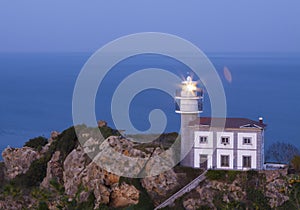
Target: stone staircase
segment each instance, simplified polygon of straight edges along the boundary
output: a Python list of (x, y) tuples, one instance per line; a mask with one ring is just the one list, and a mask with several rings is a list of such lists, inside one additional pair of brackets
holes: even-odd
[(201, 182), (206, 179), (205, 175), (207, 172), (207, 170), (200, 175), (188, 184), (181, 189), (166, 200), (154, 209), (155, 210), (157, 210), (165, 207), (173, 203), (174, 203), (174, 201), (186, 193), (189, 192), (198, 186), (200, 182)]

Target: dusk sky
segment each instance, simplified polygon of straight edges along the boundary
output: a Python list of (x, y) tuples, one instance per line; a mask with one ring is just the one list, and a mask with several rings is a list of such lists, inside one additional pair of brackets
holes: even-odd
[(78, 52), (82, 51), (93, 52), (108, 42), (125, 35), (140, 32), (163, 32), (177, 35), (192, 42), (205, 52), (300, 52), (300, 0), (285, 1), (281, 0), (259, 0), (243, 1), (230, 0), (222, 1), (202, 0), (180, 1), (170, 0), (156, 1), (126, 0), (121, 1), (112, 0), (106, 1), (92, 0), (86, 1), (66, 0), (62, 1), (54, 0), (49, 1), (33, 0), (18, 1), (12, 0), (0, 0), (0, 52)]

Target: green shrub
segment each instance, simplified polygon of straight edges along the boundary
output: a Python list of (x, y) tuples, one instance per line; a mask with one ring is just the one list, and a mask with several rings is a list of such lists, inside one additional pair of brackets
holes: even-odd
[(100, 204), (98, 210), (112, 210), (113, 208), (108, 206), (104, 204)]
[(237, 174), (238, 175), (242, 172), (238, 171), (231, 170), (227, 172), (227, 180), (231, 183), (237, 178)]
[(271, 208), (268, 203), (268, 199), (265, 197), (262, 191), (253, 187), (247, 187), (246, 192), (248, 202), (249, 200), (250, 206), (247, 206), (251, 209), (262, 209), (266, 210), (271, 209)]
[(226, 171), (224, 170), (208, 170), (208, 172), (206, 174), (207, 179), (212, 180), (225, 180), (226, 178)]
[(278, 208), (279, 210), (294, 209), (300, 209), (300, 183), (294, 183), (290, 189), (289, 190), (289, 200), (284, 203), (283, 204), (283, 205)]
[(37, 150), (41, 150), (42, 147), (48, 143), (48, 140), (44, 137), (41, 136), (31, 139), (24, 144), (24, 146), (30, 147), (35, 149)]
[(61, 195), (63, 195), (65, 191), (65, 190), (64, 186), (59, 183), (58, 182), (56, 178), (54, 178), (49, 181), (49, 182), (52, 187)]
[(86, 210), (90, 209), (94, 209), (94, 204), (96, 199), (95, 196), (93, 192), (91, 192), (87, 200), (87, 201), (80, 203), (77, 207), (77, 209), (86, 209)]
[(56, 148), (55, 149), (56, 151), (60, 151), (62, 156), (62, 161), (64, 161), (64, 160), (67, 156), (78, 144), (77, 136), (75, 130), (74, 126), (71, 127), (63, 131), (58, 137), (58, 138), (54, 143)]
[(41, 201), (40, 200), (39, 205), (37, 209), (38, 210), (49, 210), (47, 203), (45, 201)]
[(296, 172), (300, 172), (300, 155), (295, 155), (291, 161), (291, 163)]
[(42, 158), (35, 160), (32, 162), (28, 170), (25, 174), (20, 174), (16, 176), (13, 180), (18, 186), (26, 187), (30, 187), (37, 186), (41, 183), (45, 176), (46, 176), (47, 164), (50, 159), (49, 157), (45, 156), (42, 157)]
[(247, 173), (248, 180), (249, 179), (257, 178), (259, 174), (259, 172), (255, 170), (248, 170)]
[(21, 194), (21, 190), (18, 185), (17, 185), (14, 183), (10, 183), (6, 184), (3, 188), (3, 194), (6, 196), (11, 196), (15, 198), (16, 197), (20, 196)]
[(214, 194), (213, 199), (213, 204), (220, 209), (224, 209), (226, 205), (226, 202), (223, 201), (224, 192), (218, 191)]
[(4, 174), (5, 166), (4, 162), (0, 162), (0, 189), (1, 189), (4, 183)]
[(201, 206), (196, 209), (198, 210), (211, 210), (211, 207), (207, 205), (201, 205)]
[(226, 181), (230, 183), (232, 183), (237, 177), (237, 175), (241, 173), (240, 171), (228, 170), (209, 170), (206, 175), (206, 177), (210, 180)]
[(104, 127), (99, 127), (99, 129), (101, 133), (104, 138), (105, 139), (111, 136), (120, 136), (120, 132), (119, 134), (118, 130), (113, 129), (107, 126), (102, 126)]
[(39, 186), (32, 188), (30, 194), (31, 196), (37, 200), (42, 201), (48, 201), (51, 197), (51, 192), (48, 190), (43, 188), (39, 188)]

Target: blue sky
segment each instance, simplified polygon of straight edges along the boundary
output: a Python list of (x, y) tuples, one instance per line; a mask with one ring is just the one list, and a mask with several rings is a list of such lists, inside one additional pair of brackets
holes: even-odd
[(281, 0), (225, 0), (221, 1), (211, 0), (192, 0), (188, 1), (164, 0), (143, 0), (109, 0), (105, 1), (97, 0), (82, 1), (74, 0), (51, 0), (46, 1), (36, 0), (19, 1), (15, 0), (0, 0), (0, 52), (75, 52), (82, 51), (93, 52), (106, 43), (124, 35), (140, 32), (150, 31), (171, 33), (182, 37), (194, 43), (205, 52), (300, 52), (300, 0), (285, 1)]

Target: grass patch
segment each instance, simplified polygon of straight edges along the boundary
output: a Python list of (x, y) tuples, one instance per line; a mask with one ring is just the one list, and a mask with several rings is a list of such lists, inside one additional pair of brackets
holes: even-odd
[(208, 172), (206, 174), (207, 179), (210, 180), (223, 181), (228, 183), (232, 183), (237, 177), (238, 175), (242, 173), (243, 172), (231, 170), (208, 170)]

